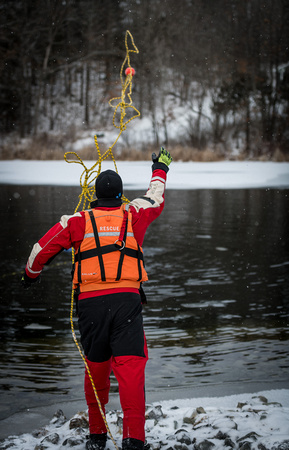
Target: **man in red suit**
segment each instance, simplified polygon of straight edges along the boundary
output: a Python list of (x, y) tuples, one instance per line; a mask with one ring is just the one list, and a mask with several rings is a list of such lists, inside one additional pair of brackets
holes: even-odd
[[(127, 205), (123, 204), (121, 199), (123, 191), (122, 180), (116, 172), (109, 170), (102, 172), (96, 180), (95, 188), (97, 200), (91, 203), (91, 210), (78, 212), (71, 216), (64, 215), (34, 246), (28, 260), (22, 280), (23, 287), (28, 287), (39, 278), (44, 266), (61, 251), (73, 247), (75, 251), (75, 260), (73, 280), (77, 304), (81, 341), (87, 362), (104, 414), (109, 395), (111, 370), (118, 381), (120, 399), (123, 412), (123, 434), (122, 449), (127, 450), (143, 450), (145, 438), (145, 368), (148, 357), (142, 317), (142, 283), (148, 279), (143, 260), (142, 244), (147, 228), (161, 213), (164, 207), (164, 196), (167, 173), (172, 159), (170, 154), (162, 147), (158, 156), (153, 154), (152, 176), (149, 187), (144, 196), (135, 199)], [(89, 415), (90, 437), (86, 444), (87, 450), (104, 450), (106, 443), (107, 431), (86, 369), (85, 374), (85, 393)]]

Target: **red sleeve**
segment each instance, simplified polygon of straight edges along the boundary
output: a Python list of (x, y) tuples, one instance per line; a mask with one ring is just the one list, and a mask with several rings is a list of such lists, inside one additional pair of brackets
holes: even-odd
[(64, 249), (68, 249), (72, 247), (77, 249), (83, 239), (85, 231), (85, 218), (83, 212), (79, 212), (71, 216), (65, 215), (61, 217), (60, 222), (55, 225), (34, 245), (26, 265), (26, 275), (30, 278), (37, 278), (40, 274), (45, 264), (49, 263), (51, 259)]
[(160, 168), (153, 171), (153, 172), (149, 188), (144, 196), (134, 199), (130, 204), (130, 209), (132, 213), (133, 227), (134, 235), (139, 245), (142, 245), (145, 234), (148, 227), (161, 213), (164, 207), (164, 198), (166, 179), (166, 172)]

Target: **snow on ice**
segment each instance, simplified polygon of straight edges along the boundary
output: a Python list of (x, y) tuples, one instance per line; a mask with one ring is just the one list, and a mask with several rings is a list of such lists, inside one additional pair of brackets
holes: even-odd
[[(224, 161), (220, 162), (173, 162), (168, 177), (167, 189), (228, 189), (272, 187), (284, 188), (289, 187), (289, 163), (246, 161), (239, 162), (231, 161)], [(58, 185), (77, 186), (84, 168), (78, 163), (69, 164), (64, 161), (41, 161), (13, 160), (0, 162), (0, 183), (20, 185), (26, 184), (33, 185)], [(123, 180), (124, 189), (145, 189), (150, 179), (151, 171), (151, 165), (149, 161), (134, 162), (118, 161), (117, 165), (118, 171)], [(102, 170), (114, 169), (113, 161), (105, 160), (102, 164)], [(95, 163), (92, 161), (85, 161), (86, 167), (89, 168)]]

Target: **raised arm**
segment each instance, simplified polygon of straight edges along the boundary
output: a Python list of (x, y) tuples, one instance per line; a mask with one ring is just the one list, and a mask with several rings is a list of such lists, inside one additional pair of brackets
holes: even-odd
[(162, 147), (158, 156), (153, 152), (152, 159), (153, 163), (152, 168), (152, 176), (149, 187), (146, 194), (133, 200), (130, 204), (130, 208), (132, 212), (133, 220), (133, 227), (134, 235), (139, 245), (142, 245), (145, 233), (148, 227), (161, 213), (164, 207), (165, 195), (165, 191), (167, 175), (172, 158), (170, 154)]

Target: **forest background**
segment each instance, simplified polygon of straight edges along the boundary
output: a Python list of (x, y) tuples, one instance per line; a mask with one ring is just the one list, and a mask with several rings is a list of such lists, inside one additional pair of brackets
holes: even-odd
[(95, 159), (94, 134), (98, 136), (101, 148), (106, 149), (113, 141), (112, 110), (108, 103), (111, 98), (121, 95), (120, 69), (125, 56), (124, 36), (127, 29), (131, 32), (140, 54), (131, 56), (131, 63), (136, 72), (133, 82), (133, 104), (141, 112), (141, 118), (131, 122), (117, 146), (117, 156), (121, 159), (146, 159), (157, 146), (164, 145), (174, 153), (174, 158), (184, 160), (257, 159), (281, 161), (289, 160), (289, 0), (6, 0), (0, 0), (0, 159), (61, 159), (65, 151), (79, 149), (83, 158)]

